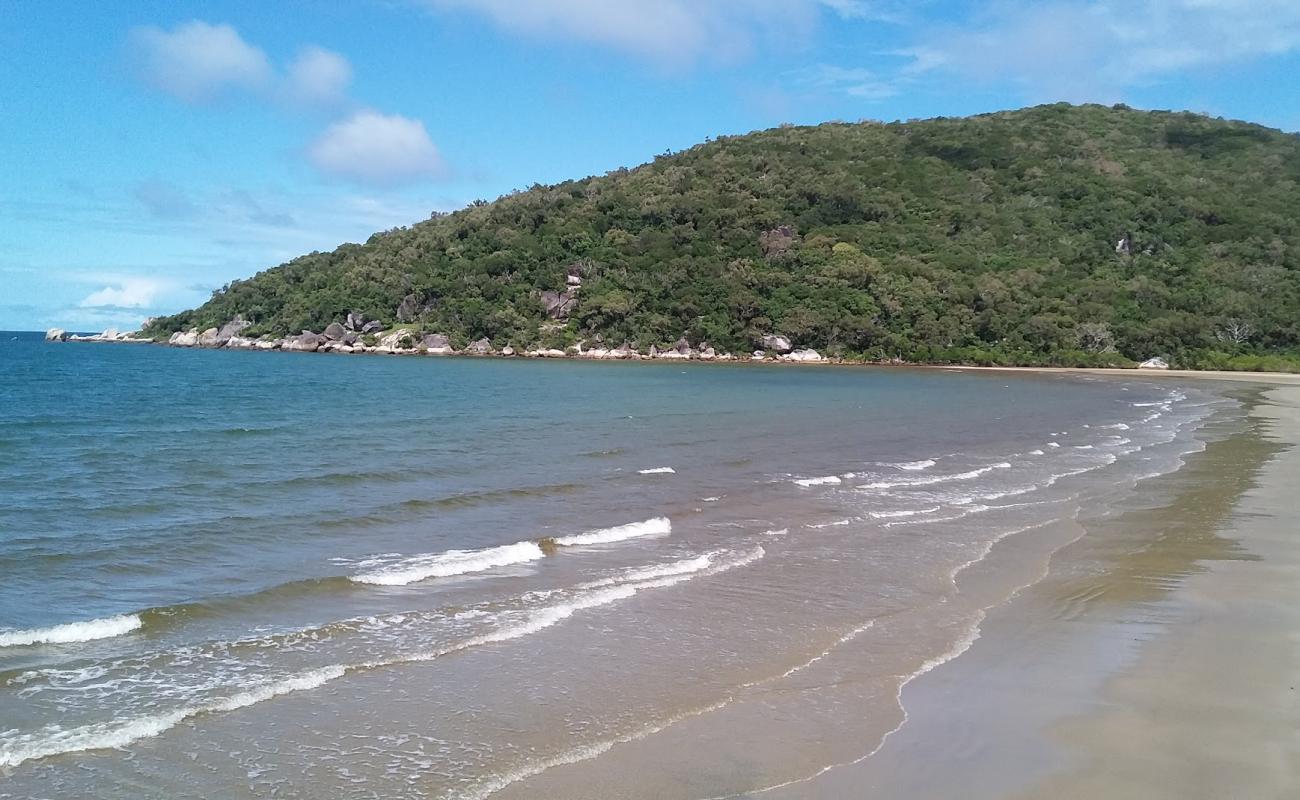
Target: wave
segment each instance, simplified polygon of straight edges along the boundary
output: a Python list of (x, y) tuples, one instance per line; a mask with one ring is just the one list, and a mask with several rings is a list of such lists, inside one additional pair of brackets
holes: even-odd
[(925, 459), (916, 461), (896, 463), (889, 465), (901, 470), (912, 471), (919, 471), (927, 469), (935, 465), (936, 461), (932, 459)]
[(942, 506), (935, 506), (923, 509), (905, 510), (882, 512), (869, 512), (869, 516), (876, 519), (902, 518), (934, 513), (940, 510)]
[(580, 484), (568, 483), (535, 486), (503, 488), (473, 492), (465, 492), (437, 498), (414, 498), (402, 502), (399, 507), (409, 510), (418, 510), (426, 508), (467, 508), (498, 501), (576, 493), (587, 487)]
[(930, 485), (952, 481), (968, 480), (976, 478), (998, 469), (1009, 469), (1012, 465), (1008, 462), (1000, 462), (1000, 463), (960, 473), (940, 475), (924, 478), (895, 481), (879, 481), (857, 487), (861, 489), (883, 489)]
[(770, 537), (776, 537), (788, 535), (788, 528), (782, 528), (780, 529), (775, 529), (764, 531), (762, 535)]
[(674, 468), (670, 467), (657, 467), (638, 470), (638, 473), (643, 475), (656, 474), (675, 474)]
[(830, 522), (813, 524), (807, 524), (805, 527), (812, 529), (824, 529), (830, 527), (846, 526), (851, 524), (853, 520), (851, 519), (842, 519)]
[(83, 642), (119, 636), (137, 630), (144, 624), (138, 614), (126, 614), (105, 618), (60, 624), (44, 628), (21, 630), (0, 631), (0, 647), (22, 646), (42, 644), (59, 644)]
[(608, 528), (592, 530), (584, 533), (558, 537), (546, 540), (558, 546), (574, 546), (611, 543), (644, 536), (665, 535), (671, 533), (671, 521), (665, 517), (658, 517), (647, 520)]
[(1045, 454), (1045, 451), (1040, 449), (1036, 449), (1028, 452), (1028, 455), (1040, 456)]
[(713, 575), (754, 562), (766, 554), (761, 546), (745, 552), (720, 551), (668, 565), (647, 567), (625, 573), (623, 581), (579, 591), (567, 601), (518, 614), (520, 618), (489, 632), (431, 651), (359, 664), (332, 665), (246, 688), (230, 696), (187, 705), (175, 710), (126, 720), (91, 724), (69, 729), (51, 725), (28, 735), (6, 730), (0, 741), (0, 767), (11, 767), (30, 760), (79, 751), (123, 747), (141, 739), (156, 736), (190, 718), (201, 714), (232, 711), (292, 692), (316, 688), (352, 672), (428, 661), (476, 647), (511, 640), (549, 628), (583, 610), (599, 607), (631, 597), (643, 589), (669, 587), (699, 576)]
[(440, 553), (420, 555), (404, 559), (380, 568), (350, 576), (350, 580), (371, 585), (400, 586), (435, 577), (449, 577), (488, 570), (493, 568), (523, 563), (543, 558), (545, 554), (537, 542), (519, 542), (512, 544), (477, 550), (452, 550)]
[(123, 747), (136, 741), (158, 735), (187, 719), (200, 714), (235, 710), (290, 692), (318, 687), (345, 674), (347, 668), (335, 665), (311, 671), (285, 679), (261, 685), (227, 697), (155, 715), (130, 720), (91, 724), (65, 730), (55, 726), (49, 726), (38, 733), (21, 735), (8, 740), (0, 751), (0, 767), (12, 767), (27, 761), (70, 752)]
[(793, 480), (795, 484), (805, 488), (814, 486), (827, 485), (838, 485), (842, 482), (840, 477), (832, 475), (828, 476), (800, 479)]

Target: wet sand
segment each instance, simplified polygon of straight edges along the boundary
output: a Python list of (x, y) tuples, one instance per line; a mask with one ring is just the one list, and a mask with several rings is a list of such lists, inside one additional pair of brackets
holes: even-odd
[(1016, 798), (1022, 800), (1089, 798), (1284, 798), (1300, 792), (1300, 537), (1300, 390), (1287, 385), (1242, 395), (1253, 405), (1244, 430), (1218, 431), (1206, 449), (1179, 472), (1149, 481), (1152, 506), (1123, 508), (1107, 519), (1084, 521), (1088, 534), (1055, 553), (1045, 578), (988, 614), (979, 639), (966, 654), (908, 684), (902, 698), (909, 718), (870, 758), (762, 796), (769, 798)]

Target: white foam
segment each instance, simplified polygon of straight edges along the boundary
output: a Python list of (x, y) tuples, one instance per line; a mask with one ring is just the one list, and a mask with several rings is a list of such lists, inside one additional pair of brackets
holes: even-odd
[(764, 531), (762, 535), (770, 537), (778, 537), (788, 535), (788, 528), (782, 528), (780, 529), (775, 529)]
[(897, 481), (880, 481), (856, 487), (860, 489), (882, 489), (930, 485), (952, 481), (971, 480), (998, 469), (1006, 469), (1011, 467), (1010, 462), (1000, 462), (1000, 463), (960, 473)]
[(612, 543), (638, 537), (664, 535), (671, 533), (671, 521), (665, 517), (657, 517), (648, 520), (556, 538), (553, 540), (557, 545), (570, 546)]
[(346, 668), (336, 665), (315, 670), (285, 679), (250, 688), (232, 696), (155, 715), (128, 720), (92, 724), (64, 730), (57, 726), (49, 726), (36, 733), (17, 735), (0, 739), (0, 767), (15, 766), (26, 761), (70, 752), (123, 747), (141, 739), (157, 736), (188, 718), (202, 713), (231, 711), (295, 691), (316, 688), (345, 674)]
[(1029, 456), (1030, 455), (1040, 456), (1045, 454), (1045, 451), (1040, 449), (1036, 449), (1028, 452)]
[(910, 462), (899, 463), (892, 465), (899, 469), (909, 471), (918, 471), (927, 469), (935, 465), (937, 461), (930, 459), (926, 459)]
[(852, 523), (852, 519), (842, 519), (826, 523), (814, 524), (807, 524), (806, 527), (812, 529), (822, 529), (830, 527), (846, 526)]
[(675, 474), (674, 468), (670, 467), (657, 467), (638, 470), (638, 473), (643, 475), (656, 474)]
[(934, 513), (940, 510), (941, 506), (935, 506), (927, 508), (921, 509), (877, 512), (869, 512), (869, 516), (876, 519), (880, 519), (903, 518), (926, 514)]
[(19, 646), (42, 644), (58, 644), (83, 642), (119, 636), (140, 629), (143, 623), (140, 617), (134, 613), (98, 619), (60, 624), (44, 628), (21, 630), (0, 631), (0, 647)]
[(793, 480), (795, 484), (805, 488), (814, 486), (827, 485), (838, 485), (842, 482), (839, 476), (832, 475), (828, 476), (800, 479)]
[(398, 586), (437, 577), (448, 577), (483, 571), (498, 567), (528, 562), (543, 558), (545, 554), (536, 542), (519, 542), (512, 544), (478, 550), (453, 550), (440, 553), (420, 555), (405, 559), (381, 568), (349, 576), (355, 582), (375, 585)]
[(552, 626), (570, 617), (578, 611), (597, 607), (631, 597), (643, 589), (669, 587), (700, 575), (711, 575), (751, 563), (766, 555), (762, 547), (756, 548), (734, 559), (714, 564), (712, 557), (703, 568), (669, 572), (652, 578), (621, 583), (616, 583), (579, 594), (571, 600), (531, 612), (522, 620), (468, 640), (453, 649), (460, 650), (482, 645), (506, 641), (528, 635)]

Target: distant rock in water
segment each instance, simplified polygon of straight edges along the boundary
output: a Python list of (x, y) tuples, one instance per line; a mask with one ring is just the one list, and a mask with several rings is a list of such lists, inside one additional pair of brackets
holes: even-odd
[(45, 337), (45, 341), (66, 341), (68, 337), (67, 333), (64, 329), (58, 328), (52, 328), (47, 330)]

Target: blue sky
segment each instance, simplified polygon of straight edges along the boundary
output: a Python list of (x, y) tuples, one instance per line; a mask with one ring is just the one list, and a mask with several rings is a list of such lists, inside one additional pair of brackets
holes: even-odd
[(1297, 131), (1300, 122), (1300, 3), (1295, 0), (989, 0), (982, 2), (839, 0), (325, 0), (100, 3), (8, 0), (0, 33), (0, 329), (135, 327), (144, 317), (194, 306), (224, 283), (287, 260), (518, 188), (630, 166), (715, 135), (740, 133), (790, 122), (956, 116), (1060, 100), (1201, 111)]

